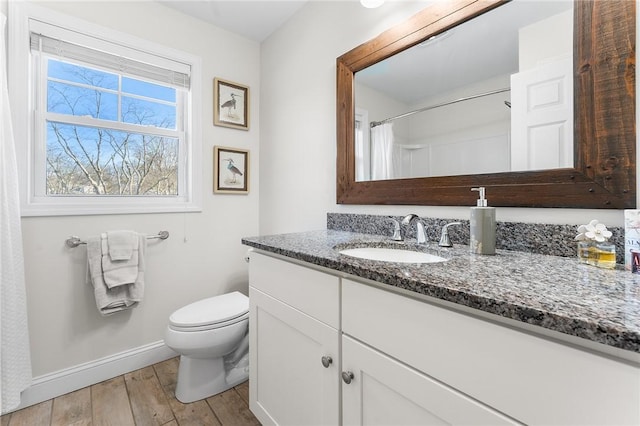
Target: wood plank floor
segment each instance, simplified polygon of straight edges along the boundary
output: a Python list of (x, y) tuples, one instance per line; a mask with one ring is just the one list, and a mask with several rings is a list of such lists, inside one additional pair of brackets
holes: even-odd
[(248, 408), (249, 394), (248, 382), (207, 399), (187, 404), (180, 403), (175, 397), (178, 362), (178, 357), (120, 376), (0, 417), (0, 426), (131, 426), (163, 425), (170, 426), (228, 426), (251, 426), (260, 424)]

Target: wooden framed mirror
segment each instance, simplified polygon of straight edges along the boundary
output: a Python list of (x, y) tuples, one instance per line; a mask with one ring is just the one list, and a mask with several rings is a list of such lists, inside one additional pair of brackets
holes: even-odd
[(337, 58), (337, 204), (433, 205), (472, 206), (476, 197), (470, 187), (485, 186), (492, 206), (595, 208), (613, 209), (636, 208), (635, 59), (635, 2), (598, 0), (579, 0), (574, 2), (574, 45), (573, 49), (574, 109), (574, 167), (547, 170), (381, 180), (355, 181), (354, 125), (355, 121), (354, 78), (355, 73), (408, 48), (466, 22), (505, 3), (505, 0), (455, 0), (446, 2), (437, 2), (406, 21)]

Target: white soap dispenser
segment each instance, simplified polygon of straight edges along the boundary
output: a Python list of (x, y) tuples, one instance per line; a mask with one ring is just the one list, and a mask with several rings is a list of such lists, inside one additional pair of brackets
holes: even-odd
[(496, 232), (495, 207), (488, 207), (487, 201), (485, 197), (485, 187), (477, 187), (470, 190), (479, 192), (479, 198), (477, 201), (477, 206), (471, 208), (470, 223), (470, 252), (477, 254), (495, 254)]

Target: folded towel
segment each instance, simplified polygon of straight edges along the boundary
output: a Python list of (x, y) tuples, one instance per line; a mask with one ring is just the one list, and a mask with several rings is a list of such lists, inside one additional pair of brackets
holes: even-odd
[[(140, 252), (139, 235), (135, 233), (135, 247), (132, 251), (132, 254), (128, 260), (112, 260), (108, 239), (108, 233), (101, 233), (102, 270), (104, 281), (108, 288), (111, 288), (123, 285), (132, 284), (135, 282), (139, 272)], [(143, 240), (146, 244), (146, 240), (143, 236)]]
[(130, 260), (134, 251), (138, 245), (137, 233), (130, 231), (107, 231), (108, 253), (112, 261)]
[[(109, 289), (104, 281), (102, 267), (102, 237), (91, 237), (87, 239), (87, 253), (90, 281), (94, 288), (94, 294), (98, 310), (104, 317), (134, 307), (142, 300), (144, 292), (144, 261), (138, 263), (139, 270), (135, 281), (131, 284), (119, 286)], [(142, 235), (138, 235), (139, 248), (143, 253), (146, 246), (146, 238)]]

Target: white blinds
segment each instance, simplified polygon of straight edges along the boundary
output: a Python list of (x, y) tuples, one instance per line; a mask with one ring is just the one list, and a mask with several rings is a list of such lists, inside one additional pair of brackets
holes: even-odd
[[(79, 61), (119, 73), (125, 74), (181, 88), (190, 88), (190, 76), (187, 70), (178, 70), (162, 67), (139, 61), (119, 55), (109, 53), (89, 47), (46, 36), (32, 31), (30, 35), (31, 50), (42, 52), (62, 58)], [(181, 63), (176, 63), (176, 68), (189, 68)]]

